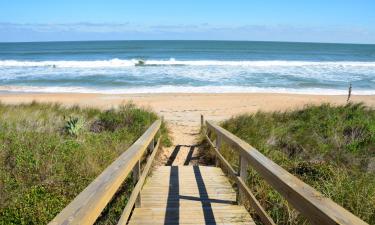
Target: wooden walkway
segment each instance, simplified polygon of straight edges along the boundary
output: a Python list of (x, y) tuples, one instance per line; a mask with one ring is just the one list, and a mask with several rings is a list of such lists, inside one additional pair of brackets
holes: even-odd
[[(192, 147), (187, 155), (187, 163), (177, 166), (171, 166), (182, 145), (177, 145), (166, 165), (158, 167), (150, 174), (152, 165), (160, 143), (161, 138), (160, 134), (161, 120), (155, 121), (137, 141), (123, 153), (109, 166), (48, 224), (51, 225), (93, 225), (97, 219), (127, 178), (131, 175), (135, 184), (117, 225), (150, 224), (154, 225), (165, 224), (246, 224), (255, 225), (254, 221), (244, 207), (237, 203), (246, 201), (264, 225), (276, 225), (253, 194), (247, 183), (249, 166), (253, 169), (312, 224), (327, 225), (368, 225), (368, 224), (291, 174), (244, 141), (228, 131), (214, 123), (208, 121), (204, 124), (203, 115), (201, 119), (202, 131), (211, 147), (208, 151), (213, 151), (216, 158), (215, 165), (219, 167), (201, 166), (188, 166), (191, 157)], [(235, 170), (222, 154), (222, 143), (226, 143), (239, 157), (238, 170)], [(236, 193), (229, 181), (229, 176), (238, 188)], [(225, 169), (228, 176), (224, 175), (220, 167)]]
[(236, 193), (231, 186), (227, 178), (220, 168), (204, 166), (163, 166), (155, 169), (147, 180), (141, 192), (141, 208), (135, 208), (133, 214), (130, 219), (129, 224), (151, 224), (155, 225), (162, 224), (255, 224), (246, 210), (243, 206), (237, 205), (236, 200)]

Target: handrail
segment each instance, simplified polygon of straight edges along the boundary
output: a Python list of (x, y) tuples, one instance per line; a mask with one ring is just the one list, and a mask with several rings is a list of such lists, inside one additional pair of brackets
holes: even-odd
[(154, 148), (155, 148), (152, 152), (142, 173), (142, 174), (139, 178), (137, 183), (132, 192), (126, 205), (125, 209), (124, 209), (119, 221), (118, 220), (118, 225), (126, 225), (127, 223), (131, 213), (134, 206), (139, 207), (141, 206), (141, 199), (140, 192), (141, 190), (152, 165), (153, 160), (156, 154), (159, 147), (160, 141), (160, 136), (157, 142), (157, 143)]
[(99, 216), (102, 211), (112, 198), (118, 189), (124, 181), (134, 169), (139, 169), (139, 162), (149, 146), (152, 146), (152, 151), (154, 147), (154, 139), (159, 130), (161, 125), (161, 120), (156, 120), (145, 132), (130, 148), (123, 153), (109, 166), (91, 183), (67, 206), (49, 223), (50, 225), (71, 224), (83, 225), (88, 224), (93, 224)]
[[(207, 134), (205, 136), (207, 140), (216, 153), (217, 157), (226, 168), (227, 169), (230, 176), (234, 178), (238, 186), (242, 189), (244, 193), (241, 194), (247, 195), (246, 196), (249, 201), (249, 202), (259, 216), (262, 222), (267, 225), (275, 225), (274, 221), (272, 219), (265, 211), (247, 186), (245, 182), (239, 175), (243, 175), (236, 172), (232, 167), (228, 161), (220, 154), (219, 149), (219, 145), (218, 140), (216, 146), (212, 141), (211, 141)], [(242, 196), (237, 196), (240, 197)]]
[[(262, 213), (262, 210), (258, 209), (259, 205), (257, 201), (251, 198), (247, 192), (251, 191), (244, 185), (244, 174), (247, 170), (247, 164), (253, 168), (275, 189), (290, 203), (300, 212), (310, 220), (314, 224), (328, 224), (363, 225), (368, 224), (354, 215), (328, 198), (327, 198), (310, 186), (291, 174), (255, 149), (247, 143), (228, 131), (212, 122), (206, 121), (207, 132), (214, 132), (217, 137), (215, 146), (207, 134), (206, 137), (211, 145), (215, 150), (217, 156), (230, 171), (231, 166), (218, 151), (221, 141), (225, 141), (230, 146), (240, 154), (240, 173), (236, 175), (236, 182), (250, 199), (250, 203), (252, 204), (264, 223), (272, 225), (273, 221), (268, 221)], [(232, 168), (232, 173), (236, 172)]]

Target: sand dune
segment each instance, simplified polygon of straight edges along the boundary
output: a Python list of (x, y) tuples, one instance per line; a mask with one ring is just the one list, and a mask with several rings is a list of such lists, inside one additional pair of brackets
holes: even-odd
[[(165, 158), (169, 157), (176, 145), (190, 145), (194, 144), (199, 129), (201, 113), (208, 120), (220, 121), (242, 113), (251, 113), (259, 110), (268, 111), (280, 111), (298, 108), (302, 107), (307, 104), (318, 104), (323, 103), (342, 104), (346, 104), (346, 96), (318, 95), (275, 94), (250, 94), (246, 93), (232, 94), (138, 94), (116, 95), (92, 94), (52, 94), (4, 94), (0, 95), (0, 101), (4, 103), (14, 104), (34, 101), (43, 102), (58, 102), (65, 105), (71, 105), (90, 106), (102, 108), (109, 108), (118, 106), (119, 104), (131, 101), (137, 105), (151, 108), (165, 119), (168, 123), (172, 132), (171, 134), (174, 140), (174, 146), (164, 150)], [(363, 102), (369, 106), (375, 106), (375, 96), (352, 96), (352, 102)], [(182, 147), (181, 152), (177, 157), (175, 164), (182, 163), (186, 157), (189, 147)]]

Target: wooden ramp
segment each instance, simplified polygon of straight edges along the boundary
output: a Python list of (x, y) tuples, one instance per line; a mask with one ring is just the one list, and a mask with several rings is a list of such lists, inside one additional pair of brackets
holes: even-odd
[(220, 168), (204, 166), (163, 166), (155, 169), (151, 175), (147, 180), (141, 192), (141, 208), (135, 208), (128, 224), (151, 224), (155, 225), (162, 224), (255, 224), (249, 214), (243, 206), (236, 205), (236, 193), (231, 186), (227, 178)]

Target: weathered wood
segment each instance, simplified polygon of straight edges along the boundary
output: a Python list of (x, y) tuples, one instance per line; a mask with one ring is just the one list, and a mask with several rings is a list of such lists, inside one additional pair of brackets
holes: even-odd
[[(157, 142), (157, 143), (153, 149), (154, 149), (151, 154), (142, 173), (142, 174), (133, 190), (126, 205), (125, 209), (124, 209), (119, 221), (118, 220), (118, 225), (123, 225), (127, 224), (130, 215), (134, 205), (137, 208), (141, 207), (141, 204), (137, 206), (138, 196), (140, 196), (140, 192), (142, 188), (147, 176), (148, 176), (151, 167), (156, 154), (159, 147), (160, 141), (160, 136)], [(143, 197), (147, 198), (147, 195)]]
[[(141, 175), (141, 173), (140, 160), (138, 160), (132, 171), (133, 180), (134, 182), (138, 182)], [(141, 197), (139, 193), (138, 194), (136, 198), (135, 205), (136, 209), (137, 208), (141, 206)]]
[[(218, 224), (222, 223), (231, 224), (237, 222), (246, 222), (246, 224), (254, 224), (245, 208), (237, 206), (225, 206), (218, 208), (204, 209), (198, 206), (196, 207), (188, 207), (176, 209), (160, 209), (156, 208), (148, 209), (136, 209), (129, 224), (169, 224), (167, 223), (176, 224)], [(205, 210), (212, 210), (212, 218), (205, 218), (204, 213), (205, 215)], [(168, 210), (173, 213), (168, 214)], [(246, 221), (246, 219), (250, 219), (250, 221)]]
[[(239, 175), (242, 180), (246, 183), (248, 175), (248, 170), (247, 172), (248, 166), (248, 162), (245, 157), (241, 157), (241, 154), (239, 157)], [(239, 203), (242, 204), (245, 202), (245, 194), (243, 188), (239, 188)]]
[(189, 166), (173, 167), (166, 166), (156, 168), (145, 184), (142, 190), (142, 208), (135, 208), (128, 224), (175, 224), (244, 224), (255, 225), (251, 217), (244, 207), (235, 204), (236, 194), (224, 173), (219, 168), (213, 167)]
[(201, 129), (203, 129), (204, 125), (204, 117), (205, 116), (201, 115), (201, 121), (200, 119), (201, 123)]
[(120, 186), (129, 175), (135, 165), (141, 158), (160, 127), (161, 121), (158, 120), (154, 122), (140, 138), (127, 150), (123, 153), (108, 167), (89, 185), (67, 206), (49, 223), (50, 225), (65, 224), (81, 224), (79, 225), (93, 224)]
[[(215, 146), (218, 152), (220, 153), (221, 145), (221, 137), (217, 136), (216, 139), (216, 144)], [(220, 166), (220, 161), (217, 155), (215, 158), (215, 166), (218, 167)]]
[(223, 166), (226, 167), (227, 170), (229, 174), (235, 181), (239, 188), (243, 190), (243, 194), (247, 196), (247, 200), (248, 199), (250, 204), (260, 217), (262, 222), (267, 225), (275, 225), (274, 221), (272, 219), (266, 212), (260, 204), (259, 202), (248, 187), (247, 186), (245, 182), (240, 178), (236, 172), (232, 167), (228, 161), (224, 158), (216, 148), (212, 141), (211, 141), (207, 135), (206, 134), (206, 138), (218, 157), (221, 161)]
[(150, 153), (154, 151), (155, 145), (155, 139), (153, 139), (150, 143), (148, 147), (148, 150)]
[(327, 198), (310, 186), (303, 182), (269, 159), (247, 143), (242, 140), (223, 128), (211, 122), (206, 121), (206, 127), (218, 136), (221, 136), (224, 141), (235, 149), (242, 157), (246, 158), (251, 166), (274, 188), (291, 204), (314, 224), (347, 224), (358, 225), (367, 224), (359, 218), (354, 215), (328, 198)]

